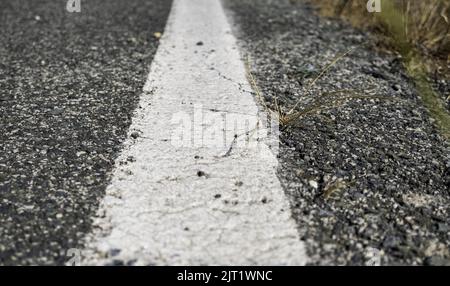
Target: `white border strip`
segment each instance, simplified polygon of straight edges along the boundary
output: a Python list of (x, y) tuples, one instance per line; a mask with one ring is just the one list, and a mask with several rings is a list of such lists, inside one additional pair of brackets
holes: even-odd
[(117, 161), (111, 184), (107, 189), (95, 226), (100, 230), (90, 236), (85, 264), (108, 264), (115, 260), (142, 265), (304, 265), (306, 258), (303, 245), (298, 236), (295, 223), (291, 217), (289, 206), (276, 175), (277, 160), (265, 143), (251, 147), (248, 141), (259, 142), (264, 138), (251, 132), (259, 126), (257, 106), (248, 91), (252, 89), (246, 80), (245, 69), (219, 0), (175, 0), (165, 32), (153, 62), (140, 104), (130, 129), (130, 137)]

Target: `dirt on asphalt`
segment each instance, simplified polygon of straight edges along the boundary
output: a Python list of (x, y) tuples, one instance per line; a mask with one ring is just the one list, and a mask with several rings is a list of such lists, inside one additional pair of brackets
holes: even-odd
[[(276, 110), (275, 99), (285, 112), (300, 100), (297, 110), (306, 110), (317, 97), (323, 105), (331, 107), (300, 118), (281, 132), (279, 176), (290, 199), (294, 217), (298, 223), (302, 238), (307, 244), (312, 265), (364, 265), (376, 259), (383, 265), (450, 265), (450, 147), (437, 130), (422, 104), (412, 82), (407, 76), (401, 64), (401, 60), (393, 55), (377, 52), (370, 36), (342, 22), (317, 17), (314, 8), (300, 1), (240, 0), (222, 0), (235, 24), (235, 32), (239, 38), (243, 54), (249, 54), (251, 61), (251, 69), (266, 103)], [(355, 47), (355, 50), (336, 64), (309, 92), (305, 92), (309, 83), (337, 56)], [(339, 103), (339, 97), (352, 97), (343, 104)], [(328, 93), (338, 92), (333, 97)]]
[(80, 247), (79, 242), (90, 229), (92, 217), (108, 183), (108, 176), (121, 143), (124, 139), (148, 72), (149, 65), (158, 45), (158, 39), (152, 34), (163, 31), (172, 1), (160, 0), (117, 0), (103, 1), (99, 0), (81, 1), (81, 13), (67, 13), (65, 1), (43, 0), (0, 1), (0, 206), (0, 265), (62, 264), (70, 258), (66, 256), (68, 249)]

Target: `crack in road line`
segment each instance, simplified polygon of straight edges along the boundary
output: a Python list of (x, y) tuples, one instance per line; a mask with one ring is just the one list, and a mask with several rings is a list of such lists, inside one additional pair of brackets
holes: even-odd
[[(94, 224), (97, 230), (88, 237), (83, 264), (109, 264), (115, 261), (147, 265), (302, 265), (306, 263), (305, 250), (289, 210), (289, 205), (276, 174), (276, 147), (267, 143), (274, 140), (261, 132), (270, 130), (271, 126), (265, 128), (253, 96), (244, 91), (251, 89), (236, 43), (219, 0), (175, 0), (146, 84), (129, 133), (129, 137), (116, 161), (116, 167)], [(197, 105), (224, 111), (226, 121), (223, 127), (215, 118)], [(174, 143), (172, 133), (180, 127), (189, 140)], [(209, 138), (215, 136), (225, 136), (218, 141), (229, 144), (224, 146)], [(205, 56), (201, 49), (214, 49), (214, 53)], [(236, 134), (244, 134), (246, 138), (241, 141)], [(137, 129), (139, 134), (134, 140), (132, 135)], [(185, 120), (173, 121), (176, 115)], [(173, 104), (177, 101), (191, 104)], [(199, 111), (201, 120), (196, 122)]]

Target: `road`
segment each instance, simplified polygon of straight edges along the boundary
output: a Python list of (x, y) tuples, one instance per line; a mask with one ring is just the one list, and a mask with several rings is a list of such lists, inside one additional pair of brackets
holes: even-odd
[[(395, 265), (450, 265), (450, 198), (448, 192), (450, 180), (450, 147), (433, 124), (396, 57), (376, 50), (368, 36), (341, 22), (318, 17), (311, 6), (300, 1), (240, 0), (143, 0), (81, 1), (81, 13), (68, 13), (65, 1), (38, 0), (0, 1), (0, 265), (65, 265), (74, 263), (88, 265), (215, 265), (228, 264), (251, 265), (359, 265), (372, 264)], [(317, 98), (321, 100), (319, 111), (301, 117), (288, 126), (274, 124), (274, 109), (306, 111)], [(305, 88), (334, 57), (352, 48), (356, 49), (334, 67), (306, 93)], [(342, 104), (338, 96), (348, 97)]]
[(100, 200), (104, 193), (114, 162), (131, 122), (131, 115), (137, 104), (148, 73), (148, 66), (158, 46), (158, 40), (152, 34), (163, 31), (171, 5), (170, 1), (146, 1), (142, 0), (120, 1), (82, 1), (81, 13), (71, 14), (67, 12), (64, 1), (39, 0), (35, 1), (1, 1), (0, 60), (1, 119), (0, 150), (0, 202), (0, 264), (62, 264), (67, 260), (66, 253), (69, 248), (78, 248), (85, 234), (89, 231)]
[(299, 239), (295, 223), (289, 212), (289, 205), (276, 175), (277, 160), (271, 149), (266, 146), (266, 129), (259, 117), (257, 108), (246, 79), (246, 71), (220, 2), (208, 0), (174, 0), (172, 10), (139, 104), (140, 108), (134, 116), (130, 131), (130, 137), (116, 163), (117, 167), (99, 212), (104, 216), (95, 226), (102, 230), (89, 240), (88, 247), (94, 251), (86, 259), (86, 264), (184, 265), (301, 265), (306, 263), (303, 244)]

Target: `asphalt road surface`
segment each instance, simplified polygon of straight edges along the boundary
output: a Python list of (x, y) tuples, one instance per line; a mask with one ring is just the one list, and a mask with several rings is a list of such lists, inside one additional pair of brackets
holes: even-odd
[[(65, 265), (80, 251), (75, 263), (103, 265), (229, 264), (328, 265), (450, 265), (450, 147), (434, 126), (396, 56), (377, 51), (366, 34), (338, 21), (317, 17), (312, 7), (299, 1), (279, 0), (190, 0), (189, 5), (181, 0), (82, 0), (80, 13), (68, 13), (65, 0), (1, 0), (0, 5), (0, 265)], [(294, 124), (266, 137), (255, 131), (263, 124), (260, 119), (279, 107), (287, 111), (300, 99), (297, 111), (305, 110), (319, 97), (328, 108), (302, 117)], [(306, 94), (305, 88), (327, 63), (351, 48), (356, 48), (352, 54), (340, 62)], [(223, 134), (223, 139), (204, 146), (205, 130), (210, 135)], [(338, 105), (340, 97), (359, 95)], [(208, 119), (198, 122), (195, 118), (199, 114)], [(171, 137), (175, 129), (181, 137)]]
[(149, 65), (159, 44), (153, 33), (163, 31), (171, 4), (168, 0), (92, 1), (81, 1), (81, 13), (67, 13), (65, 1), (43, 0), (30, 0), (0, 1), (0, 204), (0, 264), (63, 264), (67, 259), (67, 249), (79, 247), (84, 235), (91, 229), (91, 220), (97, 209), (99, 200), (104, 194), (110, 172), (131, 121), (131, 115), (136, 106), (148, 73)]

